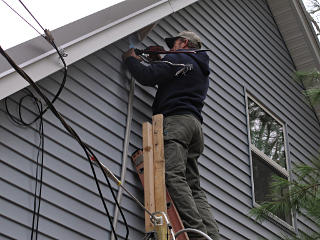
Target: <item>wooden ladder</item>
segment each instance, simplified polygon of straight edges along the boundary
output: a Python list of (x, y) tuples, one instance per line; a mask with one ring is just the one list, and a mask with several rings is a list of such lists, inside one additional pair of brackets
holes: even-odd
[[(167, 215), (174, 232), (184, 229), (183, 224), (165, 185), (165, 166), (164, 151), (163, 128), (163, 114), (159, 114), (152, 117), (152, 124), (148, 122), (143, 122), (143, 150), (139, 149), (132, 154), (132, 160), (135, 166), (141, 182), (144, 187), (144, 196), (145, 206), (151, 213), (158, 212), (165, 212)], [(167, 240), (167, 227), (165, 224), (158, 227), (151, 222), (149, 214), (145, 212), (145, 233), (156, 232), (157, 236), (157, 240)], [(179, 235), (178, 240), (189, 240), (188, 235), (184, 233)]]

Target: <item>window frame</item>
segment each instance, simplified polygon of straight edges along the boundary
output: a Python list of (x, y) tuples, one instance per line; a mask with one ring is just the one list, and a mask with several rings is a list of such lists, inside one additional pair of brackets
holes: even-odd
[[(252, 198), (252, 207), (257, 207), (262, 206), (256, 202), (255, 197), (255, 192), (253, 170), (253, 166), (252, 151), (268, 164), (281, 174), (287, 177), (290, 182), (292, 180), (291, 171), (290, 173), (291, 165), (289, 159), (289, 149), (288, 140), (287, 127), (286, 123), (279, 118), (266, 107), (251, 94), (245, 89), (246, 113), (247, 120), (248, 142), (249, 151), (251, 180)], [(282, 126), (285, 152), (286, 164), (286, 168), (283, 167), (270, 158), (263, 152), (256, 147), (256, 146), (251, 143), (251, 134), (249, 112), (249, 105), (248, 103), (249, 99), (254, 102), (264, 111), (268, 114)], [(295, 212), (291, 210), (292, 225), (281, 219), (277, 216), (271, 213), (270, 212), (269, 219), (279, 223), (287, 229), (292, 230), (290, 231), (296, 232), (296, 216)]]

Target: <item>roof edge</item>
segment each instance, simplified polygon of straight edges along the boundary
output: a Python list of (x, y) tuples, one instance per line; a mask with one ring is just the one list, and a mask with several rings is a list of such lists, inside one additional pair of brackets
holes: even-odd
[(314, 57), (317, 69), (320, 70), (320, 45), (319, 40), (316, 34), (312, 24), (310, 18), (311, 17), (307, 11), (302, 0), (293, 0), (292, 3), (297, 13), (297, 14), (301, 21), (300, 22), (302, 26), (305, 31), (305, 35), (308, 40), (307, 42), (312, 51), (311, 52), (311, 53)]
[[(199, 0), (187, 0), (183, 1), (175, 0), (160, 0), (144, 8), (137, 10), (130, 14), (121, 18), (115, 20), (101, 27), (95, 29), (87, 33), (59, 45), (59, 49), (63, 49), (69, 55), (65, 59), (67, 65), (69, 65), (113, 43), (126, 36), (130, 35), (138, 30), (155, 22), (170, 14), (175, 12)], [(47, 51), (41, 50), (42, 53), (26, 61), (19, 64), (23, 69), (35, 82), (59, 70), (63, 67), (62, 63), (54, 49), (47, 49)], [(0, 100), (20, 90), (29, 84), (11, 68), (0, 73)], [(76, 25), (78, 21), (84, 22), (87, 17), (70, 24), (69, 24), (68, 28)], [(60, 33), (64, 31), (65, 26), (59, 29)], [(52, 31), (54, 37), (57, 30)], [(40, 39), (32, 39), (31, 42), (35, 41)], [(115, 6), (112, 6), (107, 9), (113, 8)], [(11, 51), (15, 49), (8, 49)]]
[(320, 68), (320, 46), (319, 41), (316, 35), (309, 17), (309, 15), (306, 10), (302, 1), (303, 0), (266, 0), (275, 21), (278, 27), (279, 31), (290, 54), (292, 59), (295, 66), (295, 70), (302, 71), (306, 71)]

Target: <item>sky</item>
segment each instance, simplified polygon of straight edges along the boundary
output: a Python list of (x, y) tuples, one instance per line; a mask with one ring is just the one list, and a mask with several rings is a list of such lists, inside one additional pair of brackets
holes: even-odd
[[(52, 1), (46, 0), (22, 0), (22, 1), (39, 22), (45, 29), (53, 30), (64, 25), (103, 9), (120, 2), (125, 0), (93, 0), (89, 1), (73, 0), (56, 0)], [(0, 44), (3, 49), (7, 49), (40, 35), (26, 23), (6, 5), (3, 1), (7, 2), (12, 7), (38, 30), (42, 34), (43, 32), (39, 25), (34, 21), (28, 12), (24, 9), (19, 0), (0, 0), (0, 27), (1, 31)], [(306, 4), (309, 0), (303, 0)]]
[[(27, 7), (34, 16), (45, 29), (53, 30), (64, 25), (103, 9), (125, 0), (93, 0), (89, 1), (73, 0), (22, 0), (23, 4)], [(5, 1), (29, 22), (42, 34), (44, 32), (41, 28), (33, 19), (18, 0), (0, 0), (0, 27), (1, 31), (0, 44), (3, 49), (7, 49), (40, 35), (26, 23), (6, 5), (3, 1)]]
[[(305, 5), (307, 10), (314, 10), (312, 7), (310, 0), (304, 0)], [(320, 22), (320, 12), (316, 12), (315, 14), (312, 14), (312, 17), (318, 22)], [(318, 0), (316, 1), (320, 3), (320, 0)]]

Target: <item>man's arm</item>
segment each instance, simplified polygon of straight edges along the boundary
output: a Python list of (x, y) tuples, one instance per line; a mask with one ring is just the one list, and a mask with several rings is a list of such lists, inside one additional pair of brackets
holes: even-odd
[[(143, 85), (148, 86), (153, 86), (157, 84), (162, 81), (166, 81), (168, 79), (173, 77), (175, 73), (176, 69), (176, 68), (165, 63), (160, 63), (162, 62), (151, 64), (148, 66), (146, 66), (140, 63), (140, 58), (134, 53), (134, 49), (131, 49), (127, 52), (122, 55), (124, 62), (133, 76), (137, 81)], [(168, 61), (167, 57), (166, 55), (166, 60)]]

